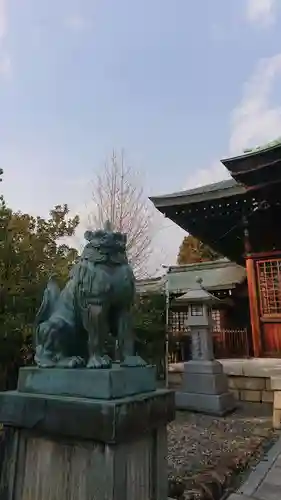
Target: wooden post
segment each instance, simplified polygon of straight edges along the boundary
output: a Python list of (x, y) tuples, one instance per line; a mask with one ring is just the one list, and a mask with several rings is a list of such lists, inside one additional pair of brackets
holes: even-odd
[(257, 283), (255, 271), (255, 266), (254, 261), (251, 255), (246, 255), (246, 269), (248, 286), (248, 290), (250, 313), (251, 324), (253, 347), (254, 353), (254, 357), (260, 357), (262, 352), (261, 337), (260, 319), (258, 302), (257, 291)]
[(246, 264), (246, 268), (248, 288), (249, 305), (250, 311), (251, 326), (254, 357), (260, 357), (262, 352), (261, 334), (261, 330), (259, 308), (257, 290), (257, 284), (256, 275), (255, 264), (254, 260), (251, 255), (251, 246), (250, 242), (248, 226), (248, 222), (246, 218), (243, 219), (244, 229), (244, 241), (246, 256), (245, 254)]

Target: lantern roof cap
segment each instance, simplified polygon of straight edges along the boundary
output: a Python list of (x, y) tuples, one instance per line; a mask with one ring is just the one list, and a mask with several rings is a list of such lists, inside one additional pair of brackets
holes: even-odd
[(205, 289), (202, 284), (203, 281), (201, 277), (196, 277), (195, 284), (192, 289), (189, 289), (185, 294), (181, 296), (176, 300), (177, 302), (194, 303), (199, 303), (210, 304), (210, 305), (221, 302), (220, 301), (220, 299), (219, 299)]

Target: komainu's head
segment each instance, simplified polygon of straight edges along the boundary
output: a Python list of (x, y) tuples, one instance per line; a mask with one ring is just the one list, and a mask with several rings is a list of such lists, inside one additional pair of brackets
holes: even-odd
[(109, 262), (117, 264), (123, 264), (127, 262), (126, 248), (127, 242), (127, 235), (123, 233), (113, 231), (108, 222), (104, 229), (100, 229), (95, 231), (86, 231), (84, 235), (85, 238), (88, 242), (85, 247), (81, 257), (97, 262)]

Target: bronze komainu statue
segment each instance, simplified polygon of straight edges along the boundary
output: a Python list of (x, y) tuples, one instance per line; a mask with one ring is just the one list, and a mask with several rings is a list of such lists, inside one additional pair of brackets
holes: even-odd
[(41, 306), (36, 317), (36, 348), (35, 361), (39, 367), (69, 367), (110, 368), (111, 360), (105, 353), (105, 345), (110, 334), (118, 340), (120, 357), (122, 366), (145, 366), (145, 361), (135, 354), (131, 310), (134, 301), (135, 291), (135, 281), (132, 269), (128, 262), (126, 252), (126, 235), (112, 230), (108, 222), (103, 230), (85, 232), (85, 239), (88, 241), (77, 264), (72, 268), (69, 281), (61, 292), (52, 277), (46, 288)]

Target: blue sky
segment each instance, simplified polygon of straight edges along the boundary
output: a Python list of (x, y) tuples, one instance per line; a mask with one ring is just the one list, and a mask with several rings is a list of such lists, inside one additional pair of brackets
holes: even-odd
[[(260, 144), (281, 135), (281, 102), (280, 87), (281, 65), (281, 4), (276, 0), (23, 0), (0, 0), (0, 166), (6, 171), (3, 187), (6, 200), (15, 208), (45, 215), (54, 204), (67, 202), (73, 210), (83, 211), (90, 196), (89, 182), (113, 149), (124, 148), (128, 160), (143, 176), (148, 194), (157, 194), (192, 187), (224, 178), (226, 174), (219, 162), (220, 158), (242, 152), (243, 148)], [(176, 228), (168, 227), (160, 232), (157, 244), (165, 248), (167, 264), (173, 262), (182, 233)]]

